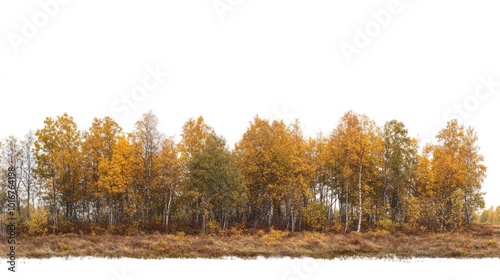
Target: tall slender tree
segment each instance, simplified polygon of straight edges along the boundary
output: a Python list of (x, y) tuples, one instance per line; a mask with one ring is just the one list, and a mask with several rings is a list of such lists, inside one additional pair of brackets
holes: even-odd
[(159, 204), (162, 209), (163, 219), (165, 228), (165, 232), (169, 232), (169, 227), (171, 214), (174, 203), (176, 202), (181, 193), (182, 175), (182, 164), (179, 155), (179, 149), (172, 138), (165, 138), (163, 141), (160, 155), (158, 161), (160, 171), (157, 184), (156, 183), (155, 195), (159, 201)]
[[(99, 182), (101, 176), (99, 167), (103, 161), (111, 161), (118, 138), (122, 133), (122, 129), (114, 120), (109, 117), (105, 117), (101, 119), (95, 118), (89, 130), (83, 132), (82, 157), (83, 179), (82, 183), (84, 190), (84, 201), (83, 206), (84, 210), (87, 214), (87, 220), (91, 220), (90, 213), (93, 213), (94, 221), (99, 223), (102, 215), (103, 203), (111, 198), (105, 196), (104, 190), (100, 187)], [(108, 204), (106, 206), (108, 215), (113, 206)]]
[(404, 223), (409, 219), (407, 208), (409, 207), (410, 199), (415, 194), (416, 174), (416, 166), (418, 162), (418, 146), (416, 140), (408, 136), (408, 132), (403, 123), (393, 120), (386, 123), (383, 130), (383, 188), (380, 197), (383, 203), (389, 207), (380, 207), (384, 210), (379, 215), (385, 212), (386, 208), (390, 214), (390, 219), (394, 222)]
[(26, 194), (26, 208), (27, 218), (29, 221), (31, 216), (31, 212), (30, 203), (33, 209), (35, 206), (35, 198), (36, 182), (34, 176), (34, 171), (36, 168), (36, 163), (34, 151), (34, 143), (36, 139), (33, 131), (30, 130), (25, 136), (23, 141), (21, 141), (22, 151), (22, 175), (20, 179)]
[(136, 122), (133, 137), (135, 143), (136, 143), (134, 151), (136, 156), (142, 161), (138, 167), (142, 174), (138, 180), (137, 184), (138, 190), (138, 196), (140, 197), (141, 205), (140, 210), (141, 226), (144, 230), (146, 220), (151, 219), (154, 214), (151, 203), (151, 192), (154, 187), (154, 183), (159, 175), (158, 165), (157, 163), (159, 155), (161, 151), (161, 143), (164, 136), (158, 130), (159, 121), (157, 116), (150, 111), (144, 114), (140, 120)]
[[(357, 205), (357, 232), (361, 231), (362, 221), (363, 217), (364, 203), (363, 199), (364, 195), (373, 192), (373, 177), (380, 165), (377, 161), (381, 148), (381, 141), (376, 124), (365, 115), (360, 115), (350, 111), (343, 116), (337, 127), (333, 132), (331, 136), (334, 156), (338, 161), (340, 166), (337, 170), (339, 179), (344, 185), (344, 213), (345, 231), (347, 231), (349, 218), (349, 214), (352, 204)], [(353, 203), (356, 197), (358, 203)]]
[(46, 199), (50, 207), (54, 233), (58, 233), (58, 221), (61, 208), (63, 211), (63, 217), (76, 222), (78, 218), (78, 205), (81, 200), (82, 196), (80, 181), (81, 177), (81, 134), (71, 116), (65, 113), (61, 116), (58, 116), (56, 120), (49, 118), (45, 119), (43, 128), (36, 131), (37, 140), (35, 142), (36, 159), (38, 164), (35, 172), (45, 190), (47, 195)]

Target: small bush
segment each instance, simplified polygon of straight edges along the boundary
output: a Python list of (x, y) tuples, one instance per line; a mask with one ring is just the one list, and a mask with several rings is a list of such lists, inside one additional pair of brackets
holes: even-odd
[(47, 232), (47, 219), (48, 215), (44, 208), (36, 208), (32, 214), (30, 219), (31, 220), (25, 221), (24, 225), (26, 226), (26, 232), (31, 236), (42, 236), (46, 234)]
[(73, 246), (69, 245), (71, 244), (64, 243), (60, 243), (59, 245), (58, 243), (58, 250), (61, 251), (69, 251), (73, 250)]
[(232, 227), (227, 231), (227, 235), (230, 236), (234, 237), (238, 237), (242, 235), (243, 235), (243, 230), (239, 229), (239, 228), (232, 226), (234, 227)]
[(350, 235), (359, 236), (357, 237), (362, 237), (363, 236), (363, 232), (354, 231), (350, 233), (352, 234)]
[(206, 224), (206, 230), (208, 234), (215, 234), (219, 233), (219, 231), (220, 227), (218, 222), (214, 220), (210, 221)]
[(489, 240), (484, 241), (484, 244), (486, 248), (490, 248), (491, 247), (496, 248), (498, 247), (498, 243), (497, 241), (492, 239), (487, 239)]
[(344, 225), (338, 221), (336, 221), (338, 220), (334, 221), (331, 227), (333, 233), (343, 233), (345, 225)]
[(150, 245), (150, 249), (155, 252), (167, 252), (170, 248), (170, 246), (168, 242), (163, 240), (159, 242), (155, 242), (151, 244)]
[(376, 229), (389, 231), (390, 232), (395, 232), (396, 230), (396, 226), (392, 221), (388, 219), (383, 219), (385, 220), (382, 220), (375, 222)]
[(328, 206), (324, 205), (317, 201), (312, 201), (304, 210), (304, 216), (307, 228), (314, 231), (326, 231), (328, 222), (327, 220), (328, 210)]
[(321, 233), (315, 232), (307, 232), (303, 233), (301, 238), (309, 245), (318, 246), (327, 242), (327, 239), (325, 235)]
[(267, 245), (275, 246), (279, 244), (284, 238), (289, 236), (289, 233), (285, 231), (275, 230), (272, 227), (269, 232), (263, 236), (262, 237), (263, 242)]

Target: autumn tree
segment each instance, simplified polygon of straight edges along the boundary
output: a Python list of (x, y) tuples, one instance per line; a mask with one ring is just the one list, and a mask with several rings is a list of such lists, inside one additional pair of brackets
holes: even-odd
[[(111, 162), (118, 138), (121, 134), (122, 129), (114, 120), (109, 117), (105, 117), (101, 119), (95, 118), (89, 130), (83, 132), (82, 156), (83, 178), (82, 184), (84, 189), (85, 194), (83, 200), (83, 211), (87, 213), (87, 219), (91, 221), (91, 212), (95, 222), (99, 223), (102, 214), (103, 202), (110, 200), (110, 196), (106, 196), (105, 188), (99, 182), (101, 178), (100, 166), (103, 161)], [(113, 206), (108, 203), (104, 206), (107, 208), (108, 215)], [(111, 220), (111, 216), (108, 218)]]
[(493, 219), (493, 223), (496, 224), (500, 224), (500, 206), (497, 206), (495, 209), (495, 213)]
[[(273, 127), (281, 126), (281, 129), (274, 129), (284, 134), (281, 136), (276, 134), (275, 139), (278, 141), (275, 146), (275, 150), (285, 158), (282, 161), (282, 166), (278, 167), (287, 170), (281, 175), (285, 178), (281, 184), (280, 192), (284, 195), (282, 198), (285, 210), (284, 217), (286, 224), (286, 229), (294, 233), (296, 228), (299, 215), (303, 213), (303, 210), (312, 196), (309, 189), (310, 183), (313, 179), (314, 171), (312, 156), (309, 149), (308, 143), (304, 137), (298, 120), (287, 128), (283, 127), (284, 122), (274, 122)], [(280, 146), (283, 150), (279, 151)]]
[(81, 169), (81, 133), (77, 130), (77, 125), (70, 116), (65, 114), (54, 119), (50, 118), (45, 119), (43, 128), (36, 131), (37, 140), (35, 142), (36, 159), (38, 164), (35, 173), (40, 180), (46, 195), (45, 199), (49, 204), (53, 226), (53, 232), (58, 233), (58, 220), (61, 208), (64, 219), (70, 219), (77, 222), (78, 216), (78, 207), (82, 197), (80, 181)]
[(21, 142), (22, 150), (22, 175), (20, 179), (26, 194), (26, 207), (27, 219), (30, 220), (31, 216), (31, 212), (30, 203), (33, 209), (35, 206), (35, 196), (36, 185), (35, 176), (34, 172), (36, 168), (36, 161), (34, 151), (34, 144), (36, 139), (34, 133), (30, 130), (25, 136)]
[(466, 224), (470, 226), (472, 223), (472, 214), (479, 209), (484, 207), (484, 194), (481, 190), (483, 181), (486, 177), (486, 166), (483, 164), (484, 160), (484, 156), (480, 154), (480, 148), (478, 144), (478, 138), (476, 133), (473, 128), (469, 127), (464, 130), (463, 142), (459, 154), (462, 161), (462, 167), (464, 170), (464, 181), (462, 186), (464, 194), (464, 202), (463, 213)]
[(417, 224), (425, 228), (431, 229), (434, 225), (434, 221), (438, 220), (436, 209), (439, 202), (434, 196), (434, 188), (432, 183), (432, 155), (434, 147), (429, 143), (422, 148), (420, 153), (417, 155), (416, 178), (415, 191), (414, 196), (416, 200), (416, 207), (418, 210), (412, 217), (417, 219)]
[(491, 206), (487, 209), (483, 209), (479, 217), (479, 223), (499, 224), (500, 224), (500, 206), (495, 207)]
[(1, 156), (5, 165), (8, 167), (15, 167), (16, 183), (15, 189), (17, 209), (18, 215), (22, 215), (21, 219), (30, 219), (30, 215), (34, 205), (35, 200), (34, 191), (35, 193), (36, 182), (34, 176), (34, 170), (36, 165), (33, 148), (35, 138), (33, 132), (29, 131), (25, 136), (23, 140), (19, 141), (15, 136), (10, 136), (4, 140), (4, 145), (1, 151)]
[(182, 138), (179, 144), (179, 151), (181, 156), (181, 160), (186, 167), (189, 161), (193, 158), (194, 154), (200, 151), (204, 146), (210, 137), (214, 132), (213, 128), (206, 124), (203, 118), (201, 116), (196, 119), (190, 119), (183, 125), (182, 132)]
[(489, 217), (493, 217), (494, 215), (494, 209), (492, 205), (489, 209), (483, 209), (483, 210), (480, 215), (480, 218), (479, 222), (481, 223), (485, 223), (489, 222)]
[(272, 128), (268, 121), (255, 117), (250, 126), (244, 134), (241, 140), (237, 143), (235, 151), (237, 156), (237, 162), (243, 173), (248, 190), (250, 207), (250, 219), (255, 222), (255, 227), (266, 224), (270, 228), (273, 215), (273, 201), (271, 185), (275, 184), (276, 178), (272, 173), (274, 163), (271, 152), (272, 148)]
[(189, 174), (186, 190), (192, 194), (202, 219), (202, 232), (206, 232), (206, 221), (213, 218), (217, 220), (223, 229), (227, 228), (230, 218), (243, 211), (246, 203), (246, 192), (242, 174), (237, 167), (233, 156), (226, 145), (225, 140), (215, 134), (211, 134), (202, 149), (194, 153), (193, 157), (188, 166)]
[(458, 120), (452, 120), (447, 123), (447, 127), (440, 131), (437, 136), (438, 144), (433, 146), (432, 154), (431, 169), (432, 178), (429, 183), (432, 190), (433, 196), (437, 201), (435, 210), (439, 220), (439, 230), (454, 228), (471, 224), (472, 212), (484, 207), (483, 193), (480, 191), (486, 172), (486, 168), (482, 163), (484, 158), (479, 152), (479, 148), (477, 144), (477, 136), (472, 128), (465, 129), (463, 125), (459, 125)]
[(416, 176), (416, 168), (418, 161), (418, 144), (416, 140), (408, 136), (408, 132), (403, 123), (393, 120), (385, 124), (383, 131), (383, 159), (382, 163), (383, 173), (383, 186), (382, 193), (378, 194), (382, 200), (387, 206), (382, 209), (383, 211), (378, 213), (381, 217), (387, 209), (390, 214), (390, 220), (393, 222), (403, 223), (408, 221), (412, 218), (409, 214), (410, 210), (414, 202), (413, 197), (415, 192)]
[(96, 187), (101, 192), (107, 206), (107, 214), (109, 224), (113, 225), (117, 223), (127, 223), (133, 228), (133, 221), (138, 210), (138, 203), (140, 203), (136, 189), (134, 187), (134, 178), (139, 175), (135, 167), (140, 164), (140, 159), (135, 157), (132, 142), (123, 135), (119, 135), (116, 139), (113, 145), (112, 153), (110, 158), (103, 158), (100, 162), (98, 168), (99, 177)]
[(295, 231), (297, 217), (301, 212), (307, 201), (310, 197), (309, 188), (313, 172), (312, 163), (307, 160), (307, 144), (302, 135), (298, 122), (291, 126), (286, 126), (283, 121), (275, 121), (271, 123), (256, 116), (250, 126), (236, 146), (236, 153), (239, 165), (243, 172), (248, 189), (251, 217), (255, 221), (255, 225), (265, 225), (269, 227), (283, 223), (288, 230)]
[(210, 138), (215, 133), (212, 127), (205, 123), (204, 119), (201, 116), (195, 119), (191, 118), (183, 125), (180, 143), (178, 145), (178, 149), (180, 156), (181, 179), (180, 194), (181, 205), (179, 211), (192, 216), (197, 223), (201, 219), (202, 219), (200, 211), (193, 211), (193, 209), (200, 209), (199, 201), (196, 199), (197, 195), (195, 193), (188, 191), (189, 185), (190, 171), (189, 167), (192, 163), (193, 159), (196, 154), (200, 153)]
[(136, 167), (139, 169), (140, 175), (135, 184), (137, 188), (137, 195), (139, 199), (141, 226), (144, 230), (146, 220), (151, 220), (158, 214), (154, 210), (156, 209), (152, 204), (151, 192), (155, 186), (153, 185), (159, 175), (158, 164), (157, 164), (159, 155), (161, 151), (161, 143), (164, 136), (158, 130), (159, 121), (157, 116), (150, 111), (150, 112), (143, 114), (142, 118), (136, 122), (134, 131), (132, 135), (134, 142), (134, 152), (136, 157), (140, 159), (140, 164)]
[(360, 232), (363, 216), (364, 207), (368, 199), (364, 202), (363, 197), (373, 192), (375, 182), (376, 173), (380, 164), (378, 161), (380, 160), (379, 154), (382, 147), (382, 142), (376, 124), (365, 115), (360, 115), (350, 111), (343, 116), (336, 128), (331, 135), (333, 156), (338, 163), (336, 170), (338, 181), (342, 186), (342, 210), (344, 214), (345, 232), (349, 224), (349, 214), (354, 212), (352, 208), (353, 204), (357, 209), (357, 231)]
[[(17, 205), (16, 210), (18, 215), (22, 214), (21, 213), (21, 188), (23, 169), (23, 152), (21, 144), (19, 140), (15, 136), (11, 135), (6, 139), (4, 141), (2, 152), (2, 156), (4, 159), (6, 166), (5, 171), (7, 167), (8, 168), (13, 167), (16, 178), (16, 183), (14, 191)], [(8, 174), (4, 174), (4, 178), (6, 178)], [(5, 185), (7, 185), (6, 182), (5, 180)]]
[(311, 203), (318, 201), (320, 205), (324, 206), (324, 209), (327, 209), (327, 222), (332, 223), (334, 216), (335, 208), (338, 204), (339, 190), (336, 182), (337, 178), (335, 175), (336, 162), (332, 154), (333, 150), (331, 146), (332, 143), (329, 138), (325, 137), (321, 134), (316, 137), (308, 140), (308, 153), (311, 159), (310, 164), (312, 175), (310, 182)]
[(182, 175), (182, 164), (179, 155), (179, 149), (173, 139), (174, 138), (165, 138), (162, 143), (161, 152), (158, 159), (159, 173), (157, 180), (156, 187), (154, 191), (154, 196), (158, 201), (158, 205), (162, 214), (162, 221), (164, 222), (165, 232), (169, 232), (169, 226), (172, 209), (174, 204), (181, 193)]
[(246, 201), (246, 190), (240, 170), (237, 168), (234, 157), (226, 145), (225, 140), (217, 135), (211, 126), (206, 124), (201, 116), (196, 119), (191, 119), (186, 122), (183, 127), (182, 139), (179, 145), (180, 161), (183, 167), (183, 197), (185, 205), (191, 205), (190, 209), (184, 209), (195, 217), (195, 222), (201, 220), (201, 228), (202, 232), (206, 231), (207, 220), (216, 220), (223, 229), (227, 228), (230, 220), (235, 218), (243, 212)]

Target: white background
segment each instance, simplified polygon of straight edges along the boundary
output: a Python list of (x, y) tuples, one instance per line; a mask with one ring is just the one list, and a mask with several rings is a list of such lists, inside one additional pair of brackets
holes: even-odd
[[(119, 122), (126, 131), (131, 131), (136, 120), (150, 108), (161, 119), (160, 129), (168, 135), (180, 135), (182, 125), (188, 118), (200, 115), (233, 145), (244, 132), (255, 115), (271, 119), (300, 119), (307, 135), (313, 136), (320, 131), (327, 134), (333, 129), (342, 115), (349, 110), (366, 114), (380, 125), (394, 118), (406, 124), (411, 135), (427, 143), (445, 124), (445, 115), (457, 105), (469, 102), (464, 123), (476, 127), (488, 170), (488, 177), (484, 185), (487, 205), (500, 205), (498, 141), (496, 122), (499, 118), (500, 86), (484, 100), (474, 99), (474, 90), (481, 85), (479, 77), (500, 81), (499, 3), (495, 0), (459, 1), (402, 0), (397, 3), (397, 12), (380, 25), (373, 15), (388, 10), (389, 0), (336, 1), (326, 0), (301, 1), (279, 0), (162, 1), (158, 0), (125, 1), (69, 0), (43, 8), (50, 0), (0, 0), (0, 140), (11, 134), (22, 137), (28, 130), (42, 128), (44, 117), (55, 117), (66, 112), (74, 117), (81, 130), (89, 128), (93, 118), (109, 115)], [(120, 102), (122, 96), (131, 97), (134, 88), (141, 85), (148, 68), (159, 67), (170, 75), (131, 106)], [(355, 46), (360, 29), (365, 34), (367, 26), (373, 36), (347, 60), (340, 46), (344, 43)], [(225, 13), (217, 12), (213, 4), (232, 5)], [(130, 109), (127, 114), (119, 112), (118, 107)], [(29, 24), (35, 25), (35, 30), (30, 30)]]
[(20, 279), (46, 279), (57, 280), (61, 279), (106, 280), (194, 279), (212, 279), (223, 280), (228, 279), (295, 280), (336, 279), (347, 279), (360, 280), (373, 279), (396, 280), (456, 280), (497, 279), (498, 271), (498, 259), (468, 260), (425, 259), (401, 260), (390, 259), (380, 260), (365, 259), (329, 260), (301, 259), (267, 259), (245, 260), (228, 258), (221, 260), (196, 259), (192, 260), (175, 259), (153, 260), (74, 258), (72, 259), (53, 259), (20, 261), (18, 265), (18, 272), (12, 273), (1, 267), (0, 274), (1, 279), (15, 280)]

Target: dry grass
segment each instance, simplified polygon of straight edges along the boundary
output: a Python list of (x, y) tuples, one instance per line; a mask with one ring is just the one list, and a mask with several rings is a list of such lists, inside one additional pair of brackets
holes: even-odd
[[(19, 237), (15, 251), (20, 258), (40, 258), (77, 256), (149, 258), (217, 258), (225, 256), (235, 256), (245, 258), (253, 258), (258, 256), (271, 257), (308, 257), (329, 259), (355, 256), (380, 258), (397, 256), (401, 258), (422, 257), (473, 258), (500, 257), (500, 227), (490, 226), (476, 226), (474, 230), (454, 233), (433, 233), (417, 235), (392, 234), (386, 231), (369, 232), (362, 234), (328, 234), (308, 232), (302, 232), (292, 236), (288, 233), (274, 230), (267, 233), (260, 231), (252, 235), (233, 234), (228, 236), (206, 235), (186, 235), (182, 233), (165, 235), (121, 236), (111, 235), (97, 235), (99, 236), (69, 234), (65, 235), (37, 237)], [(7, 252), (7, 243), (3, 241), (0, 245), (0, 252)]]

